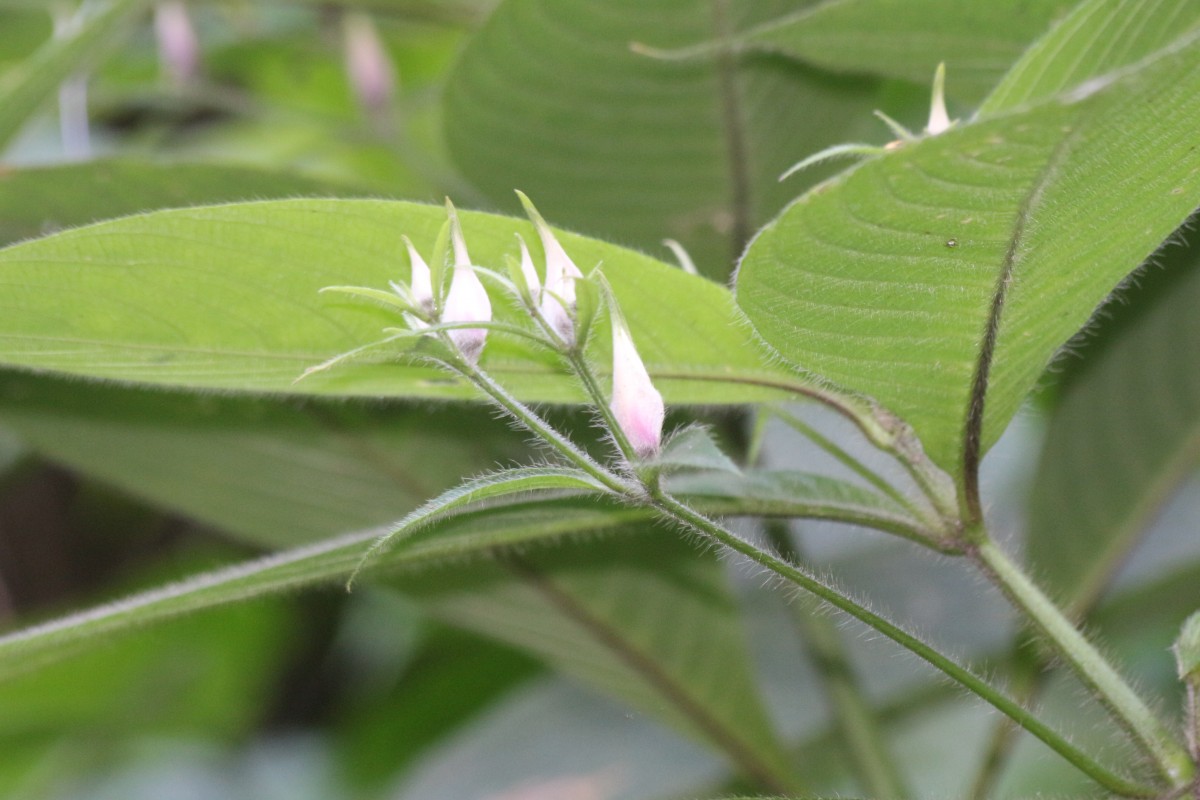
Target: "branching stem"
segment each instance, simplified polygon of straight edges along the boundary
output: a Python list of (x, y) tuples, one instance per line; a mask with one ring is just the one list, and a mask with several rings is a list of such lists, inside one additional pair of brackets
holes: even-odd
[(1068, 618), (1004, 552), (978, 528), (969, 553), (979, 567), (1038, 628), (1084, 682), (1096, 695), (1126, 732), (1150, 755), (1158, 771), (1176, 788), (1186, 785), (1193, 777), (1195, 767), (1187, 751), (1157, 716)]

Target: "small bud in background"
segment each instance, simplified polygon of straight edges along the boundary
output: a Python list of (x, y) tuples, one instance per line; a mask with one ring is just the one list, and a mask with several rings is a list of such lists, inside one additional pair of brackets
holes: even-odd
[(638, 456), (644, 459), (653, 457), (660, 450), (665, 410), (662, 396), (654, 387), (634, 344), (626, 323), (620, 313), (614, 308), (612, 318), (613, 383), (610, 408), (621, 430)]
[(154, 13), (154, 27), (157, 40), (160, 65), (173, 83), (180, 85), (191, 82), (198, 75), (200, 62), (200, 44), (185, 3), (181, 0), (169, 0), (157, 4)]
[(948, 115), (945, 103), (944, 91), (945, 75), (945, 63), (940, 63), (936, 71), (934, 79), (929, 120), (926, 127), (926, 133), (930, 135), (937, 135), (949, 129), (953, 124)]
[[(67, 160), (82, 160), (90, 157), (92, 151), (88, 99), (88, 75), (83, 73), (78, 73), (67, 78), (60, 84), (58, 92), (59, 122), (64, 155)], [(70, 39), (79, 35), (83, 26), (84, 9), (77, 3), (59, 0), (50, 5), (54, 38), (61, 40)]]
[(584, 278), (582, 273), (567, 254), (545, 221), (526, 195), (518, 191), (518, 195), (529, 217), (534, 224), (541, 240), (546, 261), (544, 291), (542, 297), (541, 309), (544, 317), (568, 345), (575, 341), (574, 316), (576, 301), (575, 280)]
[(346, 69), (351, 88), (360, 105), (370, 114), (381, 114), (391, 109), (396, 89), (396, 77), (394, 65), (370, 16), (360, 12), (351, 12), (344, 15), (343, 23)]
[[(451, 235), (455, 262), (449, 291), (446, 298), (441, 321), (447, 323), (491, 321), (492, 315), (490, 299), (471, 262), (461, 228), (455, 210), (448, 203), (451, 225)], [(466, 328), (448, 331), (449, 335), (464, 357), (472, 363), (477, 362), (486, 340), (487, 330), (482, 328)]]
[[(431, 271), (428, 265), (418, 252), (409, 238), (406, 236), (402, 237), (407, 249), (410, 265), (410, 277), (408, 289), (414, 304), (428, 312), (432, 312), (434, 305), (434, 300)], [(393, 282), (394, 289), (398, 286)]]

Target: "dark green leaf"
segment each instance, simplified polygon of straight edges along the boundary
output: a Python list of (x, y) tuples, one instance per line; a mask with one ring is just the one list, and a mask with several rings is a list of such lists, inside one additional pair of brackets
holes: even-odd
[(749, 32), (745, 38), (750, 47), (766, 47), (832, 70), (872, 73), (928, 85), (938, 64), (946, 63), (949, 77), (947, 94), (970, 104), (984, 97), (1027, 47), (1050, 27), (1053, 20), (1072, 4), (1067, 0), (989, 0), (985, 2), (962, 2), (958, 0), (836, 0), (777, 19)]
[(779, 0), (727, 3), (708, 0), (673, 0), (649, 4), (636, 0), (506, 0), (469, 42), (450, 78), (446, 98), (446, 135), (452, 154), (464, 173), (501, 207), (516, 210), (513, 188), (525, 189), (551, 219), (581, 231), (660, 251), (664, 237), (682, 241), (705, 273), (723, 278), (748, 235), (794, 194), (795, 184), (780, 187), (776, 179), (788, 166), (808, 154), (843, 139), (852, 121), (867, 121), (876, 93), (875, 82), (820, 74), (778, 57), (718, 55), (685, 62), (668, 62), (633, 52), (631, 43), (667, 49), (709, 42), (796, 7), (796, 3)]

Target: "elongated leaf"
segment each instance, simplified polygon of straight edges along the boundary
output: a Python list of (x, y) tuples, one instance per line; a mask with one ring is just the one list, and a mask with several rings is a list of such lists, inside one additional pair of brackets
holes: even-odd
[(682, 470), (722, 470), (735, 473), (739, 472), (737, 465), (722, 451), (708, 430), (699, 426), (691, 426), (672, 435), (664, 445), (661, 453), (655, 460), (666, 472)]
[(105, 481), (133, 495), (216, 526), (248, 542), (267, 547), (285, 547), (324, 538), (342, 531), (381, 525), (396, 520), (428, 498), (458, 483), (461, 477), (523, 456), (522, 438), (498, 424), (486, 411), (385, 408), (316, 402), (281, 402), (251, 398), (205, 397), (104, 386), (81, 387), (77, 382), (22, 374), (0, 375), (0, 423), (47, 457)]
[(1032, 41), (1038, 38), (1071, 3), (1067, 0), (1052, 0), (1031, 3), (1024, 0), (992, 0), (988, 2), (961, 2), (957, 0), (836, 0), (771, 21), (745, 34), (748, 46), (780, 52), (824, 68), (853, 72), (864, 72), (928, 84), (938, 63), (946, 62), (950, 77), (947, 93), (969, 103), (984, 97)]
[[(0, 303), (9, 309), (0, 322), (0, 363), (94, 377), (201, 388), (225, 388), (246, 391), (432, 397), (475, 397), (474, 391), (431, 368), (396, 363), (396, 349), (378, 351), (369, 359), (294, 382), (307, 367), (382, 337), (381, 329), (400, 320), (391, 314), (317, 292), (324, 286), (349, 284), (382, 287), (407, 273), (399, 235), (407, 234), (428, 254), (445, 219), (445, 210), (407, 202), (310, 200), (269, 202), (160, 212), (69, 231), (0, 251)], [(633, 252), (593, 240), (563, 234), (564, 246), (581, 266), (602, 263), (627, 316), (640, 351), (668, 399), (674, 402), (741, 402), (780, 396), (782, 389), (803, 386), (783, 368), (771, 366), (737, 318), (729, 292), (719, 286)], [(544, 351), (493, 336), (482, 363), (515, 393), (532, 400), (579, 401), (581, 392)], [(473, 259), (483, 265), (502, 266), (504, 255), (516, 255), (515, 231), (534, 241), (531, 226), (506, 217), (461, 213)], [(608, 364), (608, 337), (598, 335), (592, 352), (598, 364)], [(522, 317), (497, 299), (497, 317), (519, 323)]]
[[(307, 586), (336, 583), (348, 577), (381, 531), (372, 530), (343, 536), (198, 576), (111, 604), (5, 635), (0, 638), (0, 677), (34, 669), (39, 663), (69, 654), (81, 643), (186, 613)], [(518, 503), (511, 513), (501, 515), (494, 509), (455, 516), (399, 541), (376, 561), (375, 573), (402, 567), (408, 568), (487, 552), (494, 548), (600, 529), (611, 529), (629, 521), (619, 513), (574, 500), (553, 502), (543, 501), (534, 508)]]
[[(979, 456), (995, 441), (1058, 347), (1084, 324), (1097, 305), (1195, 208), (1200, 197), (1200, 155), (1192, 135), (1200, 121), (1200, 48), (1188, 43), (1130, 75), (1090, 87), (1091, 94), (953, 130), (880, 157), (801, 198), (755, 240), (741, 265), (736, 296), (760, 334), (790, 362), (848, 388), (872, 396), (913, 424), (932, 460), (956, 474), (977, 469)], [(1117, 220), (1121, 225), (1097, 225), (1098, 220)], [(1147, 108), (1170, 109), (1171, 113), (1148, 113)]]
[(1200, 5), (1188, 0), (1085, 0), (1018, 61), (982, 105), (980, 113), (994, 113), (1046, 98), (1110, 71), (1136, 62), (1188, 34), (1200, 23)]
[(310, 178), (291, 172), (218, 164), (145, 162), (128, 159), (105, 159), (85, 163), (0, 170), (0, 245), (114, 217), (168, 207), (275, 198), (361, 194), (362, 190), (350, 185), (322, 179)]
[(137, 18), (152, 5), (152, 0), (111, 0), (106, 7), (89, 17), (72, 35), (54, 39), (47, 43), (32, 57), (0, 78), (0, 153), (27, 120), (58, 87), (62, 82), (76, 72), (87, 68), (112, 47)]
[[(30, 659), (58, 657), (88, 639), (189, 612), (304, 586), (340, 581), (349, 575), (380, 531), (372, 530), (318, 543), (198, 577), (106, 607), (0, 637), (0, 677), (30, 666)], [(511, 500), (504, 504), (441, 519), (396, 541), (382, 553), (371, 571), (377, 573), (493, 553), (494, 549), (592, 532), (624, 529), (634, 523), (640, 531), (650, 519), (646, 510), (602, 504), (593, 499), (569, 497), (532, 502)], [(791, 476), (788, 497), (777, 497), (769, 508), (756, 507), (744, 484), (732, 487), (694, 475), (673, 477), (669, 488), (701, 510), (716, 513), (734, 512), (807, 515), (814, 507), (799, 492), (804, 480), (799, 476)], [(836, 489), (837, 480), (814, 478), (832, 484), (823, 494)], [(777, 479), (766, 479), (774, 492), (782, 485)], [(854, 486), (840, 490), (848, 496), (855, 495)]]
[(524, 188), (555, 219), (572, 228), (660, 252), (664, 237), (682, 241), (705, 274), (724, 276), (748, 235), (789, 200), (797, 185), (779, 186), (776, 176), (805, 155), (844, 139), (849, 123), (867, 119), (877, 90), (874, 82), (819, 74), (783, 59), (717, 57), (670, 63), (633, 52), (631, 43), (668, 49), (708, 42), (797, 7), (795, 0), (670, 0), (648, 4), (639, 0), (508, 0), (500, 4), (469, 43), (450, 78), (446, 95), (446, 135), (452, 154), (464, 173), (502, 208), (517, 210), (511, 189)]
[(838, 479), (815, 474), (788, 470), (747, 470), (739, 474), (717, 470), (697, 473), (682, 473), (671, 477), (667, 484), (671, 491), (713, 513), (738, 515), (791, 516), (845, 521), (889, 531), (911, 538), (920, 538), (919, 529), (910, 512), (893, 499), (870, 489)]
[(1119, 564), (1181, 482), (1193, 473), (1200, 458), (1200, 373), (1192, 356), (1200, 347), (1200, 249), (1193, 243), (1186, 254), (1171, 260), (1176, 277), (1158, 299), (1102, 349), (1069, 386), (1054, 413), (1030, 498), (1027, 555), (1037, 572), (1077, 615), (1093, 606)]
[(367, 554), (369, 558), (379, 551), (391, 546), (399, 539), (413, 535), (436, 521), (487, 501), (533, 492), (556, 491), (571, 494), (585, 493), (606, 496), (612, 494), (605, 485), (577, 469), (556, 467), (520, 467), (501, 471), (468, 480), (432, 499), (389, 528), (386, 534), (380, 537)]
[(417, 591), (440, 617), (538, 653), (551, 664), (641, 708), (654, 708), (677, 728), (727, 755), (735, 769), (764, 787), (792, 786), (791, 770), (767, 721), (747, 659), (731, 660), (721, 650), (745, 651), (739, 616), (720, 571), (712, 569), (716, 557), (662, 530), (648, 527), (576, 547), (497, 557), (465, 571), (442, 569), (404, 578), (399, 586)]

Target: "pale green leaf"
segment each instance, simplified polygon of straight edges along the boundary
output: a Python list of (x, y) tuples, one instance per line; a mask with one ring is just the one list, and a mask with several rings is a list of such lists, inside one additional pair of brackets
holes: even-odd
[(439, 569), (402, 579), (398, 585), (416, 590), (439, 617), (533, 651), (554, 666), (658, 716), (726, 755), (734, 769), (767, 788), (791, 786), (789, 764), (768, 724), (747, 658), (730, 658), (728, 653), (744, 654), (746, 646), (738, 612), (713, 554), (704, 553), (667, 531), (647, 525), (643, 529), (629, 528), (629, 533), (571, 547), (503, 554), (465, 570)]
[(805, 155), (845, 139), (850, 125), (867, 122), (878, 90), (875, 81), (819, 74), (782, 58), (715, 56), (675, 63), (643, 55), (634, 46), (671, 49), (709, 42), (795, 8), (795, 0), (757, 0), (735, 3), (691, 0), (646, 3), (639, 0), (508, 0), (500, 4), (468, 44), (449, 79), (446, 94), (446, 135), (453, 157), (466, 175), (499, 207), (516, 211), (513, 188), (525, 189), (551, 219), (578, 230), (663, 253), (663, 238), (681, 241), (704, 273), (724, 277), (746, 238), (790, 198), (797, 185), (779, 186), (777, 176)]
[(1094, 606), (1114, 573), (1180, 484), (1193, 473), (1200, 458), (1200, 373), (1193, 356), (1200, 348), (1200, 249), (1193, 243), (1184, 254), (1172, 254), (1173, 279), (1159, 297), (1098, 351), (1069, 384), (1053, 415), (1030, 497), (1027, 556), (1037, 571), (1074, 614), (1081, 615)]
[(32, 56), (0, 77), (0, 154), (27, 121), (56, 90), (65, 79), (92, 66), (119, 41), (122, 36), (152, 4), (152, 0), (111, 0), (93, 14), (71, 35), (51, 39)]
[(939, 62), (948, 65), (948, 95), (972, 103), (984, 97), (1028, 46), (1049, 28), (1053, 20), (1072, 4), (1067, 0), (989, 0), (985, 2), (963, 2), (959, 0), (836, 0), (777, 19), (746, 33), (747, 46), (779, 52), (831, 70), (872, 73), (928, 85)]
[(653, 461), (667, 472), (682, 470), (723, 470), (735, 473), (739, 472), (739, 468), (720, 448), (709, 431), (701, 426), (690, 426), (672, 434), (663, 446), (661, 454)]
[[(186, 387), (315, 394), (472, 398), (473, 390), (435, 368), (399, 363), (400, 344), (371, 352), (371, 357), (294, 382), (305, 369), (380, 338), (382, 329), (400, 323), (399, 316), (319, 292), (324, 286), (348, 284), (383, 288), (408, 272), (400, 236), (407, 233), (421, 251), (429, 254), (446, 215), (440, 207), (385, 201), (294, 200), (157, 212), (65, 232), (0, 251), (0, 304), (9, 309), (0, 319), (0, 363), (83, 376)], [(575, 262), (588, 269), (602, 261), (650, 371), (669, 402), (728, 403), (778, 397), (805, 385), (781, 367), (771, 365), (738, 318), (727, 289), (636, 253), (609, 244), (563, 233), (560, 238)], [(482, 364), (517, 395), (529, 400), (578, 402), (582, 393), (551, 356), (535, 346), (492, 334)], [(506, 255), (516, 255), (515, 231), (534, 241), (529, 224), (500, 216), (461, 212), (473, 260), (499, 267)], [(594, 336), (590, 353), (604, 373), (610, 361), (608, 336)], [(527, 316), (495, 298), (497, 319), (528, 325)]]
[(747, 253), (738, 275), (737, 298), (760, 334), (791, 363), (843, 387), (874, 398), (912, 424), (932, 460), (954, 474), (976, 470), (979, 456), (996, 440), (1057, 349), (1085, 323), (1097, 305), (1189, 215), (1200, 199), (1200, 153), (1193, 134), (1200, 124), (1200, 46), (1179, 46), (1139, 71), (1090, 88), (1090, 94), (962, 127), (909, 145), (871, 161), (804, 196), (759, 235)]
[(1200, 5), (1190, 0), (1087, 0), (1080, 4), (1050, 32), (1026, 52), (983, 103), (980, 114), (991, 114), (1041, 100), (1108, 72), (1134, 63), (1186, 35), (1200, 24)]

